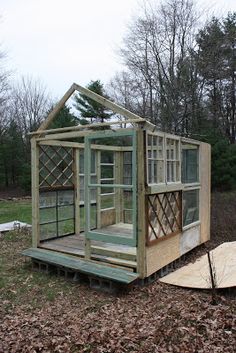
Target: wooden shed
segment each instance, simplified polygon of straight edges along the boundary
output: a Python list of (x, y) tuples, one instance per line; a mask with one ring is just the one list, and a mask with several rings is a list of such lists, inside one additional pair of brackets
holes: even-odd
[[(200, 244), (210, 239), (210, 145), (198, 141), (161, 132), (156, 126), (110, 101), (74, 83), (37, 131), (32, 134), (32, 248), (25, 250), (23, 254), (39, 261), (87, 274), (93, 278), (101, 278), (126, 283), (149, 277)], [(116, 118), (109, 122), (54, 129), (47, 128), (68, 99), (76, 91), (83, 94), (101, 104), (115, 113)]]

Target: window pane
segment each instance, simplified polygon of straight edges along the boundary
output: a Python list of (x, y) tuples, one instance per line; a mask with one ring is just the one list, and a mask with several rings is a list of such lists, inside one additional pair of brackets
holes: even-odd
[(101, 151), (101, 163), (113, 163), (114, 158), (114, 154), (113, 151)]
[(114, 195), (109, 195), (105, 196), (101, 196), (101, 209), (104, 209), (114, 207)]
[(68, 190), (66, 191), (59, 191), (58, 194), (58, 205), (66, 205), (73, 204), (74, 202), (74, 191), (72, 190)]
[(40, 225), (40, 240), (45, 240), (56, 237), (57, 235), (57, 224), (55, 223), (49, 223), (51, 224)]
[(114, 188), (106, 187), (101, 187), (101, 194), (109, 194), (114, 193)]
[(40, 192), (39, 199), (39, 206), (42, 207), (52, 207), (56, 206), (56, 192)]
[(164, 161), (158, 161), (157, 164), (157, 182), (159, 183), (163, 183), (164, 181)]
[(103, 164), (101, 167), (101, 177), (102, 179), (107, 178), (113, 178), (113, 164), (112, 166), (106, 165), (104, 166)]
[(132, 152), (124, 152), (123, 157), (123, 183), (126, 185), (131, 185), (132, 183)]
[(191, 190), (183, 192), (183, 225), (185, 226), (199, 220), (199, 190), (197, 189), (195, 190)]
[(49, 222), (54, 221), (55, 223), (56, 219), (56, 208), (43, 208), (45, 209), (40, 209), (40, 224)]
[(197, 146), (189, 145), (183, 145), (182, 148), (182, 182), (185, 183), (190, 183), (197, 182), (199, 181), (198, 162), (198, 154), (199, 154)]
[(74, 221), (73, 219), (71, 220), (67, 220), (58, 222), (58, 235), (60, 236), (68, 234), (73, 234), (74, 232)]
[(62, 207), (58, 207), (58, 219), (59, 221), (62, 220), (70, 218), (73, 218), (74, 220), (74, 206), (60, 206)]
[(91, 150), (91, 173), (95, 174), (96, 172), (96, 152), (93, 150)]
[(80, 174), (84, 174), (84, 150), (80, 150), (79, 155), (79, 172)]
[(128, 190), (123, 190), (123, 208), (125, 209), (129, 209), (129, 210), (133, 208), (132, 199), (132, 191)]

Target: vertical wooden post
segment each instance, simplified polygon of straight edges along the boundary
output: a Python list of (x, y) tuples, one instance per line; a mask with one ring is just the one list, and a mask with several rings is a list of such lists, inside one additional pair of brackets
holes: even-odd
[[(97, 198), (96, 202), (97, 202), (97, 222), (97, 228), (100, 229), (101, 227), (101, 187), (97, 187)], [(101, 184), (101, 151), (97, 150), (95, 150), (96, 155), (97, 157), (96, 161), (97, 161), (96, 167), (97, 181), (98, 184)]]
[(38, 246), (40, 239), (39, 218), (39, 149), (37, 145), (36, 139), (34, 136), (31, 140), (31, 168), (32, 180), (31, 184), (32, 204), (32, 246), (36, 248)]
[(75, 190), (75, 232), (76, 234), (80, 234), (80, 179), (79, 175), (80, 155), (80, 151), (77, 147), (76, 149), (75, 147), (73, 157), (74, 155), (74, 180), (75, 186), (74, 184)]
[(137, 232), (137, 242), (138, 240), (137, 249), (137, 270), (140, 275), (140, 278), (144, 278), (146, 275), (146, 223), (145, 200), (145, 164), (146, 166), (145, 159), (145, 151), (144, 134), (143, 130), (139, 129), (137, 133), (137, 201), (138, 209)]
[(91, 214), (90, 210), (91, 206), (91, 196), (89, 184), (91, 183), (91, 150), (90, 141), (88, 137), (85, 137), (85, 141), (84, 160), (84, 170), (85, 200), (85, 252), (85, 259), (88, 260), (91, 258), (91, 241), (88, 237), (88, 233), (90, 230), (91, 218)]
[[(119, 219), (120, 217), (120, 222), (124, 222), (125, 219), (124, 214), (124, 189), (120, 189), (119, 191), (120, 197), (120, 214)], [(119, 162), (120, 164), (119, 169), (120, 167), (119, 172), (120, 184), (122, 184), (124, 183), (123, 179), (124, 173), (124, 152), (119, 152), (120, 156), (120, 160)]]
[[(115, 171), (114, 175), (115, 181), (114, 179), (114, 184), (123, 184), (123, 181), (121, 180), (120, 169), (121, 162), (120, 157), (121, 152), (119, 151), (115, 151), (117, 152), (114, 152), (115, 157), (114, 159)], [(116, 216), (116, 223), (122, 222), (121, 221), (121, 189), (117, 188), (115, 189), (114, 190), (115, 193), (114, 197)]]

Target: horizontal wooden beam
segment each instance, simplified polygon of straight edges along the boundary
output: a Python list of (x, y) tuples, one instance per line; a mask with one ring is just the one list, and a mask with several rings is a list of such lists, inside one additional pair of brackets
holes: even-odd
[(108, 122), (101, 123), (97, 123), (81, 125), (66, 127), (62, 128), (58, 128), (46, 130), (38, 130), (34, 132), (30, 132), (29, 135), (41, 135), (53, 133), (57, 133), (71, 131), (77, 131), (91, 129), (96, 129), (102, 127), (107, 127), (115, 125), (127, 124), (140, 123), (145, 123), (145, 120), (140, 118), (138, 119), (137, 119), (117, 120)]
[[(73, 131), (61, 133), (51, 134), (46, 135), (43, 137), (41, 137), (37, 138), (37, 141), (51, 140), (59, 140), (75, 138), (80, 137), (91, 136), (91, 138), (93, 138), (93, 134), (96, 138), (98, 134), (98, 131), (95, 131), (87, 130), (85, 131)], [(102, 130), (101, 132), (104, 138), (109, 137), (115, 137), (116, 135), (116, 133), (124, 132), (124, 130), (127, 134), (127, 136), (129, 131), (130, 133), (135, 130), (133, 129), (135, 128), (128, 128), (124, 129), (120, 128), (119, 129), (111, 130)]]
[[(116, 249), (112, 249), (93, 245), (92, 247), (91, 245), (91, 250), (92, 254), (96, 254), (104, 256), (113, 257), (125, 260), (136, 261), (136, 256), (135, 252), (121, 252), (121, 250)], [(134, 249), (136, 248), (131, 248)]]
[[(40, 139), (35, 139), (37, 140), (39, 145), (51, 146), (55, 146), (68, 147), (75, 148), (84, 149), (84, 143), (79, 143), (67, 141), (53, 140), (47, 140), (49, 139), (44, 140)], [(132, 151), (132, 147), (113, 146), (107, 145), (102, 145), (92, 144), (91, 147), (92, 150), (101, 150), (108, 151), (106, 150), (114, 151), (118, 151), (125, 152)]]
[[(47, 129), (47, 128), (54, 119), (57, 114), (58, 114), (65, 104), (75, 91), (77, 91), (107, 108), (113, 111), (114, 113), (122, 115), (126, 118), (133, 120), (137, 120), (137, 122), (145, 122), (145, 119), (144, 119), (122, 107), (104, 97), (99, 95), (94, 92), (75, 83), (74, 82), (69, 89), (64, 95), (49, 114), (47, 118), (42, 122), (37, 131), (32, 134), (40, 134)], [(70, 131), (70, 128), (68, 127), (69, 130), (59, 130), (60, 128), (54, 130), (61, 131)], [(122, 121), (126, 123), (126, 119)], [(101, 123), (103, 127), (105, 123)], [(122, 123), (120, 120), (118, 123)]]

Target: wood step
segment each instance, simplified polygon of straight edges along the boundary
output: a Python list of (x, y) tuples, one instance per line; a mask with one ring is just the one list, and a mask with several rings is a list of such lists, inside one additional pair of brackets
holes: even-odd
[(55, 265), (61, 266), (78, 271), (79, 272), (84, 273), (88, 275), (95, 276), (126, 284), (128, 284), (136, 280), (139, 276), (139, 274), (121, 269), (95, 263), (81, 259), (78, 259), (77, 257), (60, 253), (53, 251), (35, 248), (30, 248), (23, 251), (22, 255), (26, 256)]

